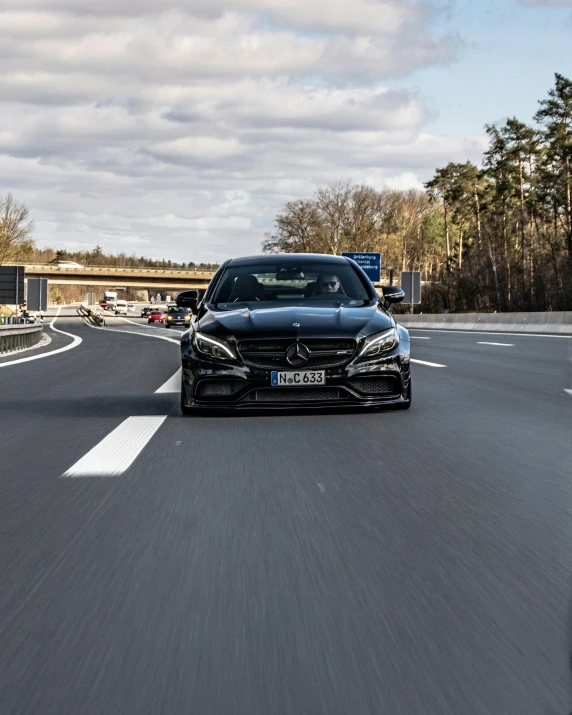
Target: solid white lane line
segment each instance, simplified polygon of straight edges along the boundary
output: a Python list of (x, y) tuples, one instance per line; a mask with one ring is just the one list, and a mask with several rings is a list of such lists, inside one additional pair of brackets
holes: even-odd
[(181, 386), (182, 372), (182, 368), (179, 368), (175, 374), (160, 387), (154, 393), (179, 393)]
[(445, 329), (440, 329), (418, 328), (411, 326), (406, 330), (410, 331), (414, 330), (419, 332), (442, 333), (454, 333), (468, 335), (482, 335), (505, 336), (509, 336), (513, 338), (520, 337), (556, 338), (572, 340), (572, 335), (552, 334), (540, 334), (521, 332), (523, 333), (492, 331), (463, 330)]
[(166, 419), (166, 416), (145, 416), (129, 417), (62, 475), (64, 477), (116, 477), (122, 475), (131, 465)]
[(483, 345), (499, 346), (508, 347), (514, 347), (514, 344), (508, 344), (492, 342), (479, 342), (476, 344)]
[(411, 359), (410, 362), (422, 365), (438, 368), (444, 368), (448, 367), (446, 365), (429, 362), (415, 359)]
[(52, 330), (72, 338), (72, 343), (64, 347), (40, 354), (7, 362), (0, 363), (0, 367), (5, 367), (21, 363), (23, 363), (48, 357), (73, 349), (82, 343), (82, 338), (67, 332), (60, 330), (54, 326), (61, 310), (61, 306), (58, 310), (56, 315), (49, 325)]

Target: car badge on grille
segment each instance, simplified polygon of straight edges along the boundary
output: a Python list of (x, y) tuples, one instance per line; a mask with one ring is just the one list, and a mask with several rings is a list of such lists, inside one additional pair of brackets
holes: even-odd
[(306, 345), (299, 343), (290, 345), (286, 352), (286, 359), (289, 364), (294, 367), (301, 367), (307, 364), (310, 357), (310, 350)]
[(293, 322), (293, 327), (299, 327), (302, 325), (299, 323), (295, 322), (294, 324)]

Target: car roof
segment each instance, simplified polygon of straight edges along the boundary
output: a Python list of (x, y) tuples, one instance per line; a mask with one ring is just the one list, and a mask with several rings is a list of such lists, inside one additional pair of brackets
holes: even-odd
[(228, 265), (236, 266), (256, 264), (259, 265), (271, 265), (290, 264), (293, 262), (302, 262), (306, 263), (313, 260), (318, 260), (323, 263), (340, 264), (348, 264), (348, 259), (343, 256), (337, 256), (329, 254), (312, 254), (304, 253), (300, 254), (292, 253), (287, 254), (267, 254), (250, 256), (231, 259)]

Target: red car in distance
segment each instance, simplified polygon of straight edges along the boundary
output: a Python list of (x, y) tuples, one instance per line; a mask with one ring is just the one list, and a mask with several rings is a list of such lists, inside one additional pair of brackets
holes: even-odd
[(155, 322), (164, 323), (165, 320), (165, 316), (163, 312), (157, 309), (149, 311), (148, 318), (148, 324), (155, 323)]

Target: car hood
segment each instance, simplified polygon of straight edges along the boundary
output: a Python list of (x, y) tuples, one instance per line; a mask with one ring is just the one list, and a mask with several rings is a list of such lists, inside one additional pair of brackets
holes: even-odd
[(338, 337), (353, 338), (379, 332), (394, 326), (394, 320), (376, 305), (360, 307), (326, 307), (314, 306), (264, 308), (252, 309), (243, 307), (233, 311), (208, 310), (206, 314), (199, 319), (199, 330), (207, 334), (224, 338), (234, 336), (239, 339), (246, 339), (268, 337)]

